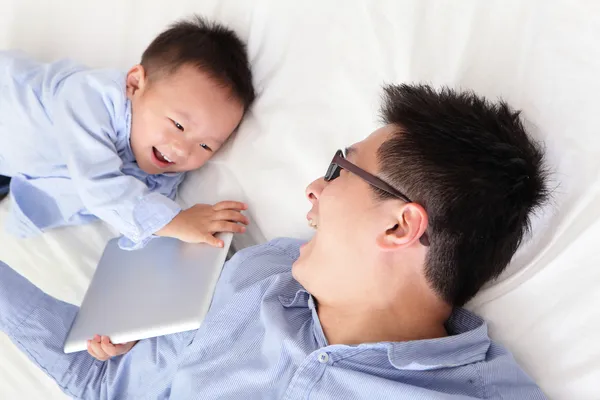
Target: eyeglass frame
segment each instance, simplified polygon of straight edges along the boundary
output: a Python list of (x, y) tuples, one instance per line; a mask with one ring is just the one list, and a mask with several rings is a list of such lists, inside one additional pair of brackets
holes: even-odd
[[(380, 178), (368, 172), (354, 164), (345, 158), (344, 153), (341, 149), (338, 149), (328, 167), (324, 179), (327, 183), (339, 177), (341, 169), (344, 169), (354, 174), (372, 186), (381, 190), (407, 203), (413, 203), (413, 201), (407, 196), (402, 193)], [(419, 239), (422, 245), (426, 246), (430, 245), (427, 233), (425, 231)]]

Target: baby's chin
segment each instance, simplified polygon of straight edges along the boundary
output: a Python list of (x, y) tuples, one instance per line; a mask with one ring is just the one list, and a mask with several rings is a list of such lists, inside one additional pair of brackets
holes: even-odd
[(145, 168), (140, 165), (140, 169), (146, 173), (152, 175), (158, 175), (168, 173), (184, 173), (193, 171), (196, 169), (187, 169), (176, 166), (172, 166), (162, 169), (152, 165), (151, 164), (149, 168)]
[(195, 168), (188, 168), (191, 166), (187, 165), (173, 164), (162, 168), (154, 163), (150, 160), (145, 158), (136, 158), (136, 162), (138, 163), (138, 167), (144, 172), (151, 175), (158, 175), (166, 173), (183, 173), (193, 171), (200, 168), (202, 166)]
[(172, 172), (168, 168), (162, 169), (155, 165), (151, 162), (147, 160), (139, 160), (139, 159), (135, 161), (138, 163), (138, 167), (144, 172), (150, 175), (159, 175), (168, 172)]

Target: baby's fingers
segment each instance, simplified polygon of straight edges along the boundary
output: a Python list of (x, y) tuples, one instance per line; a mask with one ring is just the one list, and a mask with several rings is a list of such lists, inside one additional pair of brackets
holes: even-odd
[(224, 242), (216, 237), (210, 234), (206, 234), (208, 235), (203, 236), (202, 240), (200, 241), (206, 243), (214, 247), (222, 247), (224, 246)]
[(237, 223), (226, 221), (216, 221), (211, 224), (211, 232), (225, 232), (240, 233), (244, 233), (246, 229), (245, 226), (241, 225)]
[(224, 210), (216, 212), (215, 217), (216, 220), (221, 220), (242, 223), (246, 225), (249, 223), (249, 219), (238, 211), (230, 210)]
[(218, 203), (213, 206), (213, 210), (217, 211), (226, 210), (245, 210), (247, 209), (247, 205), (241, 202), (233, 201), (223, 201)]

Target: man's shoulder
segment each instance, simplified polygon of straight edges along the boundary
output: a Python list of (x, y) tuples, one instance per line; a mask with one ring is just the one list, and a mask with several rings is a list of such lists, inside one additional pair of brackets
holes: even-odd
[[(428, 352), (436, 357), (436, 363), (445, 368), (457, 368), (464, 374), (475, 373), (468, 381), (472, 383), (479, 382), (474, 387), (482, 397), (493, 399), (545, 399), (544, 395), (534, 382), (520, 366), (510, 352), (502, 345), (489, 338), (487, 324), (483, 319), (470, 311), (460, 308), (455, 308), (446, 325), (449, 335), (443, 339), (434, 341), (438, 343), (439, 347), (429, 346), (423, 348), (420, 356)], [(400, 358), (398, 362), (404, 361)]]
[(298, 239), (281, 237), (272, 240), (266, 243), (245, 248), (239, 251), (233, 256), (240, 261), (243, 260), (263, 257), (268, 258), (281, 259), (279, 258), (287, 259), (292, 262), (296, 260), (299, 256), (299, 251), (300, 247), (305, 241)]
[(482, 389), (486, 398), (545, 400), (546, 396), (535, 382), (519, 364), (508, 349), (499, 343), (492, 340), (488, 349), (485, 360), (477, 363), (473, 364), (478, 374), (481, 378)]

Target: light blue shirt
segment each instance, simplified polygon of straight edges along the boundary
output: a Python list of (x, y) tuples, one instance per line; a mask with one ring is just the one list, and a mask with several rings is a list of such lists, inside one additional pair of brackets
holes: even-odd
[(10, 232), (21, 237), (28, 237), (56, 227), (86, 223), (99, 218), (111, 225), (124, 235), (120, 242), (121, 247), (131, 249), (143, 246), (155, 232), (172, 220), (181, 210), (174, 200), (177, 188), (185, 175), (173, 173), (158, 175), (148, 175), (138, 167), (130, 147), (131, 105), (126, 95), (125, 74), (119, 71), (107, 70), (92, 70), (67, 59), (48, 64), (40, 63), (19, 52), (0, 52), (0, 174), (12, 177), (10, 189), (12, 205), (7, 227)]
[(543, 393), (521, 369), (506, 349), (490, 340), (485, 322), (467, 310), (456, 309), (447, 323), (448, 337), (419, 341), (367, 343), (353, 346), (329, 345), (321, 327), (314, 300), (292, 277), (291, 266), (299, 254), (299, 240), (279, 239), (269, 243), (240, 251), (225, 265), (210, 308), (199, 330), (140, 341), (128, 354), (103, 362), (97, 361), (85, 352), (67, 355), (62, 353), (62, 346), (78, 307), (50, 298), (8, 267), (0, 263), (0, 328), (71, 397), (90, 399), (201, 399), (272, 400), (433, 399), (545, 399)]

